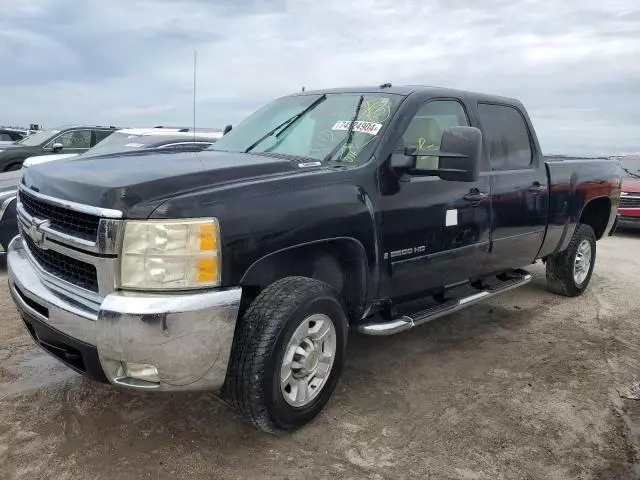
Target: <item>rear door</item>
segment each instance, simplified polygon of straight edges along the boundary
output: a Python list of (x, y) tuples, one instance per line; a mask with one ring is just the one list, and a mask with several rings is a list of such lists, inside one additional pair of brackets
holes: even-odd
[[(472, 183), (447, 181), (435, 176), (406, 176), (400, 180), (398, 190), (380, 197), (382, 243), (384, 255), (390, 273), (388, 290), (391, 297), (396, 299), (416, 296), (425, 291), (457, 283), (479, 275), (483, 270), (489, 246), (490, 209), (489, 176), (485, 175)], [(471, 125), (470, 118), (465, 105), (461, 99), (451, 98), (432, 98), (418, 106), (397, 144), (396, 151), (401, 152), (407, 147), (417, 147), (421, 149), (439, 149), (443, 131), (449, 127)], [(437, 168), (438, 157), (423, 156), (416, 161), (425, 168)]]
[(478, 113), (490, 162), (491, 174), (492, 209), (491, 230), (491, 248), (488, 258), (487, 271), (494, 272), (506, 269), (525, 266), (533, 261), (543, 241), (547, 222), (548, 202), (548, 187), (545, 166), (523, 111), (518, 106), (502, 104), (480, 102), (478, 106)]

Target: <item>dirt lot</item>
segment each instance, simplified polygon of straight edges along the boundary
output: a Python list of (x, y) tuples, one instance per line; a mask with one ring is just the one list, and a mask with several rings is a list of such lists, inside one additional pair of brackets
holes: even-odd
[(595, 275), (588, 293), (577, 299), (560, 298), (544, 291), (544, 267), (533, 265), (534, 282), (494, 300), (405, 333), (387, 338), (351, 336), (345, 373), (329, 407), (313, 424), (294, 434), (279, 439), (256, 432), (237, 419), (209, 394), (154, 395), (136, 394), (96, 384), (71, 372), (33, 346), (12, 307), (3, 267), (0, 280), (0, 479), (50, 478), (55, 479), (210, 479), (278, 478), (349, 479), (353, 478), (394, 479), (616, 479), (639, 478), (640, 401), (621, 397), (640, 375), (640, 234), (621, 234), (600, 243)]

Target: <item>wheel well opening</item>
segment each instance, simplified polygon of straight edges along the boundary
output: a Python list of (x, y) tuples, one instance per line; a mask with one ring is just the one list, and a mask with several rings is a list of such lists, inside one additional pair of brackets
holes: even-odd
[(580, 223), (591, 226), (594, 231), (597, 241), (603, 236), (609, 221), (611, 209), (611, 203), (609, 198), (602, 197), (590, 201), (584, 208), (581, 214)]
[(363, 250), (355, 241), (345, 240), (336, 240), (303, 246), (280, 252), (266, 257), (250, 268), (242, 281), (243, 291), (243, 301), (241, 307), (246, 308), (257, 296), (263, 288), (282, 278), (292, 276), (302, 276), (323, 281), (332, 287), (344, 304), (349, 320), (359, 319), (363, 312), (366, 294), (366, 258)]

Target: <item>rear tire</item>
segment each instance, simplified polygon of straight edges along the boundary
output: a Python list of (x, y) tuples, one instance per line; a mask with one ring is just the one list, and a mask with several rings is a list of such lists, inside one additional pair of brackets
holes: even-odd
[(237, 327), (223, 394), (237, 413), (260, 430), (276, 435), (297, 429), (312, 420), (324, 407), (336, 386), (342, 371), (346, 349), (348, 324), (342, 305), (331, 288), (325, 283), (305, 277), (288, 277), (275, 282), (263, 290), (248, 308)]
[(576, 229), (569, 245), (563, 252), (556, 253), (548, 258), (546, 264), (546, 273), (548, 290), (554, 293), (570, 297), (579, 296), (584, 292), (590, 282), (596, 258), (596, 239), (592, 226), (579, 224)]

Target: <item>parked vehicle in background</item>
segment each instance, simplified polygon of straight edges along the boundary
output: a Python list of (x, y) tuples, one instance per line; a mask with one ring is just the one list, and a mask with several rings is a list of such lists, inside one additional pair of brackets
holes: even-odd
[(622, 182), (622, 189), (618, 213), (618, 224), (620, 227), (635, 228), (640, 228), (640, 155), (631, 155), (622, 158), (621, 163), (625, 176)]
[(521, 268), (541, 258), (546, 264), (549, 290), (567, 296), (581, 295), (589, 284), (596, 259), (596, 241), (610, 234), (615, 219), (621, 176), (620, 163), (608, 160), (548, 160), (542, 155), (535, 131), (522, 104), (512, 99), (432, 87), (393, 87), (389, 83), (379, 87), (340, 89), (301, 93), (278, 99), (259, 110), (203, 152), (166, 155), (153, 151), (111, 155), (106, 163), (100, 156), (25, 169), (18, 195), (18, 216), (21, 233), (9, 246), (8, 267), (11, 294), (34, 341), (68, 366), (99, 381), (144, 391), (219, 390), (240, 416), (271, 434), (294, 430), (314, 418), (326, 404), (338, 382), (346, 356), (348, 327), (370, 335), (392, 335), (528, 283), (532, 276)]
[[(194, 150), (198, 151), (209, 147), (218, 139), (222, 137), (222, 132), (210, 130), (196, 130), (194, 135), (194, 131), (187, 128), (173, 128), (155, 127), (153, 128), (139, 128), (118, 130), (101, 142), (83, 154), (83, 158), (88, 156), (109, 154), (155, 148), (159, 148), (174, 151)], [(30, 157), (23, 164), (23, 168), (48, 162), (77, 156), (77, 154), (60, 154), (53, 155)]]
[(8, 143), (15, 142), (21, 140), (28, 135), (27, 131), (12, 128), (4, 127), (0, 127), (0, 142), (10, 142)]
[(0, 252), (5, 252), (9, 243), (19, 232), (18, 231), (16, 212), (16, 197), (18, 185), (21, 175), (21, 171), (14, 171), (10, 172), (0, 173)]
[(20, 169), (23, 162), (28, 157), (61, 153), (81, 154), (85, 152), (111, 134), (116, 131), (116, 127), (87, 126), (75, 126), (49, 130), (43, 130), (25, 137), (17, 143), (0, 146), (0, 172)]

